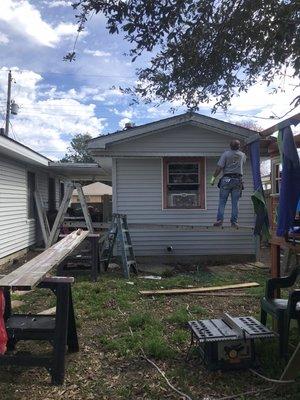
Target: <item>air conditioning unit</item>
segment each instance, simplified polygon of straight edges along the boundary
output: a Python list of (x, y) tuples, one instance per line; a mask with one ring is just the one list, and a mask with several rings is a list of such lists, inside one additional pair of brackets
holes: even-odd
[(197, 194), (193, 193), (180, 193), (178, 194), (171, 194), (171, 206), (174, 207), (185, 207), (183, 208), (190, 207), (196, 207), (197, 205)]

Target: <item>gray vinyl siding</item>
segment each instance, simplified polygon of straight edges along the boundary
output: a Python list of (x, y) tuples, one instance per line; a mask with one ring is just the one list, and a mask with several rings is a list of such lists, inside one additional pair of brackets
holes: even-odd
[[(113, 184), (114, 212), (127, 214), (129, 223), (189, 224), (200, 225), (210, 225), (215, 221), (218, 202), (219, 191), (216, 186), (212, 188), (207, 182), (206, 185), (206, 210), (163, 210), (162, 205), (162, 158), (118, 158), (113, 160)], [(144, 230), (140, 231), (136, 230), (131, 232), (136, 255), (144, 256), (167, 254), (166, 246), (173, 246), (174, 254), (183, 255), (253, 254), (254, 254), (254, 246), (252, 233), (241, 230), (226, 231), (216, 230), (205, 232), (181, 232)], [(244, 174), (245, 188), (240, 203), (240, 218), (238, 222), (242, 225), (253, 226), (254, 219), (251, 201), (252, 187), (252, 181), (249, 161), (247, 161)], [(206, 157), (206, 182), (214, 171), (217, 161), (217, 157)], [(231, 205), (229, 200), (227, 205), (225, 219), (227, 225), (230, 218), (230, 211)]]
[(153, 134), (148, 134), (144, 136), (108, 146), (108, 151), (111, 155), (123, 154), (130, 155), (149, 154), (153, 155), (155, 153), (158, 155), (165, 153), (169, 154), (174, 153), (181, 153), (182, 156), (186, 153), (196, 153), (197, 155), (214, 156), (218, 155), (226, 149), (233, 138), (226, 135), (219, 134), (211, 131), (190, 125), (183, 128), (181, 127), (170, 129), (169, 130)]
[(28, 219), (27, 214), (27, 171), (33, 171), (36, 175), (36, 186), (39, 190), (45, 204), (48, 200), (48, 174), (42, 171), (10, 159), (1, 157), (0, 162), (0, 259), (35, 244), (36, 240), (36, 227), (37, 221), (33, 219)]

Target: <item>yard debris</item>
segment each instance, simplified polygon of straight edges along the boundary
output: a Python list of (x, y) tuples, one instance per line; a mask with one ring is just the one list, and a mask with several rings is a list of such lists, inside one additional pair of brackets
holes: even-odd
[(17, 300), (13, 300), (11, 303), (12, 309), (15, 309), (25, 304), (23, 301)]
[(42, 311), (37, 314), (39, 315), (54, 315), (56, 312), (56, 307), (53, 307)]
[(254, 297), (258, 298), (261, 296), (259, 295), (252, 294), (241, 292), (236, 293), (224, 292), (210, 292), (206, 293), (192, 293), (193, 295), (198, 296), (207, 296), (226, 297)]
[(139, 279), (143, 279), (156, 280), (160, 280), (163, 278), (160, 276), (150, 275), (146, 275), (144, 276), (139, 276)]
[(126, 284), (133, 285), (134, 285), (134, 282), (130, 281), (126, 281)]
[(157, 295), (161, 294), (170, 295), (184, 294), (197, 293), (202, 293), (216, 291), (224, 290), (237, 289), (249, 288), (254, 287), (258, 287), (260, 283), (254, 282), (250, 282), (248, 283), (244, 283), (228, 285), (210, 287), (206, 287), (179, 289), (170, 289), (158, 290), (140, 291), (139, 293), (143, 295)]
[(270, 267), (261, 262), (257, 261), (258, 262), (248, 263), (248, 265), (249, 265), (253, 267), (253, 266), (257, 268), (264, 269), (269, 269)]

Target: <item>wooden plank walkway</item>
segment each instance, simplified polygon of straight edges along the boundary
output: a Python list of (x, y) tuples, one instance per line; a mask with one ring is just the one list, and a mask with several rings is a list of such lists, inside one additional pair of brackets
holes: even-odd
[(43, 279), (51, 269), (57, 266), (69, 255), (73, 252), (88, 235), (89, 231), (78, 230), (73, 232), (31, 260), (4, 277), (0, 278), (0, 288), (7, 287), (15, 289), (21, 288), (24, 290), (30, 290), (43, 280)]

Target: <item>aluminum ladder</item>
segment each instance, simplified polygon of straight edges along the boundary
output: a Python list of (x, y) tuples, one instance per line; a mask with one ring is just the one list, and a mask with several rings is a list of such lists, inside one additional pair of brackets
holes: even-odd
[(134, 252), (131, 238), (130, 233), (128, 228), (127, 217), (125, 214), (118, 214), (114, 213), (112, 216), (112, 221), (110, 230), (104, 239), (104, 242), (100, 254), (100, 263), (101, 267), (104, 266), (104, 270), (107, 271), (110, 262), (113, 255), (113, 252), (116, 242), (118, 243), (121, 253), (123, 274), (126, 279), (130, 279), (130, 273), (131, 271), (137, 274), (137, 265)]

